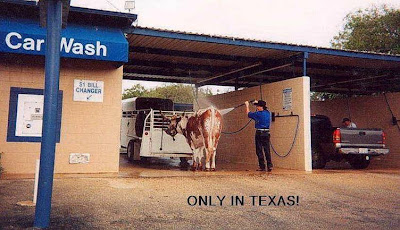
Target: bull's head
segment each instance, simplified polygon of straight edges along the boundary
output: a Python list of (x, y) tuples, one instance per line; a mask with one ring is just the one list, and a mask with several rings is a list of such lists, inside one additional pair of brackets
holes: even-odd
[(178, 134), (178, 130), (177, 130), (179, 122), (180, 122), (182, 118), (180, 116), (174, 115), (170, 118), (166, 117), (163, 115), (162, 116), (164, 120), (165, 121), (169, 123), (168, 127), (165, 131), (167, 134), (173, 137)]

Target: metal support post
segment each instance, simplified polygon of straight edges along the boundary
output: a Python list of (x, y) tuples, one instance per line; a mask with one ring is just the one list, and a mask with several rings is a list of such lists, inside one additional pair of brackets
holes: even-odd
[(198, 99), (199, 88), (196, 84), (195, 86), (195, 97), (197, 101)]
[(239, 84), (238, 77), (236, 77), (235, 80), (235, 90), (236, 92), (239, 88)]
[(45, 76), (44, 99), (44, 107), (42, 135), (40, 162), (39, 180), (38, 191), (38, 196), (35, 213), (34, 227), (43, 228), (47, 228), (50, 222), (51, 204), (53, 180), (56, 141), (57, 113), (58, 102), (59, 80), (60, 54), (61, 31), (62, 21), (62, 0), (49, 0), (45, 2), (47, 5), (47, 31), (45, 61)]
[(309, 53), (308, 52), (304, 52), (303, 63), (303, 76), (307, 76), (307, 60), (309, 56)]

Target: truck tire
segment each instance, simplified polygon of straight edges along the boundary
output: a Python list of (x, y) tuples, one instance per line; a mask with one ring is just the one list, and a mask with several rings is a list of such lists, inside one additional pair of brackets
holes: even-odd
[(368, 167), (370, 162), (369, 158), (367, 161), (367, 157), (364, 155), (352, 155), (348, 160), (348, 161), (352, 167), (352, 168), (357, 169), (364, 169)]
[(322, 152), (319, 147), (312, 147), (312, 168), (315, 169), (320, 169), (324, 168), (326, 164), (326, 160)]
[(128, 145), (127, 149), (127, 153), (128, 161), (133, 162), (134, 160), (134, 142), (131, 140)]

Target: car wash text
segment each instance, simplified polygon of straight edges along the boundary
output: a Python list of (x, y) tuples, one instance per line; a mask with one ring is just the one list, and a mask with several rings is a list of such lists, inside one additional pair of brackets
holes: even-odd
[[(88, 43), (84, 44), (79, 42), (76, 42), (74, 38), (69, 38), (61, 37), (61, 44), (60, 51), (64, 53), (72, 53), (76, 55), (101, 56), (107, 57), (107, 46), (100, 43), (100, 41), (96, 41), (95, 43)], [(22, 49), (28, 51), (37, 51), (39, 52), (44, 49), (43, 45), (46, 41), (43, 39), (36, 39), (28, 37), (23, 37), (20, 33), (16, 32), (11, 32), (6, 35), (5, 40), (6, 45), (11, 49), (15, 50)]]

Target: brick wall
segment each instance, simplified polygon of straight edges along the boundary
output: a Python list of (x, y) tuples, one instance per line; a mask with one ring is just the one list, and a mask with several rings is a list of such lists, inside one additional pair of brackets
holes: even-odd
[[(351, 117), (352, 121), (360, 128), (382, 128), (387, 136), (387, 145), (390, 149), (389, 155), (372, 158), (369, 168), (400, 168), (400, 132), (396, 126), (393, 126), (391, 122), (392, 116), (388, 108), (383, 95), (371, 96), (353, 97), (348, 99), (338, 99), (326, 101), (316, 101), (311, 103), (311, 114), (320, 114), (328, 116), (331, 120), (334, 126), (340, 126), (341, 122), (344, 117)], [(387, 95), (388, 101), (395, 116), (397, 116), (400, 120), (400, 93), (388, 93)]]
[[(263, 85), (262, 89), (263, 98), (267, 103), (269, 110), (284, 115), (292, 113), (300, 115), (299, 131), (292, 151), (288, 157), (284, 158), (277, 157), (272, 151), (272, 159), (275, 167), (311, 171), (311, 164), (309, 128), (310, 107), (309, 100), (309, 77), (301, 77), (279, 82)], [(217, 162), (222, 161), (232, 163), (243, 163), (252, 165), (256, 168), (258, 164), (255, 152), (254, 133), (255, 135), (254, 121), (248, 127), (238, 134), (230, 135), (223, 134), (217, 149)], [(199, 104), (202, 109), (212, 104), (219, 109), (223, 109), (235, 106), (242, 103), (247, 100), (260, 99), (260, 87), (254, 87), (241, 90), (199, 99)], [(278, 118), (271, 125), (271, 141), (279, 154), (287, 153), (293, 141), (297, 120), (294, 116), (285, 118)], [(245, 112), (245, 107), (243, 106), (223, 116), (223, 131), (229, 132), (237, 130), (245, 125), (249, 120)], [(291, 111), (284, 111), (282, 107), (282, 101), (283, 99), (282, 90), (286, 88), (292, 88), (293, 92), (293, 107)], [(255, 109), (253, 105), (251, 109)]]
[[(121, 102), (122, 67), (117, 68), (111, 63), (69, 59), (63, 59), (61, 63), (60, 82), (60, 88), (63, 92), (63, 104), (61, 134), (60, 143), (56, 145), (55, 173), (117, 173), (119, 169), (119, 162)], [(6, 174), (34, 174), (35, 160), (40, 158), (40, 143), (12, 142), (7, 142), (7, 134), (10, 87), (18, 87), (44, 89), (44, 57), (29, 56), (31, 57), (14, 55), (2, 57), (0, 64), (0, 117), (0, 152), (3, 152), (1, 162)], [(104, 81), (104, 103), (73, 102), (73, 89), (74, 79)], [(69, 153), (90, 153), (90, 164), (69, 164)]]

